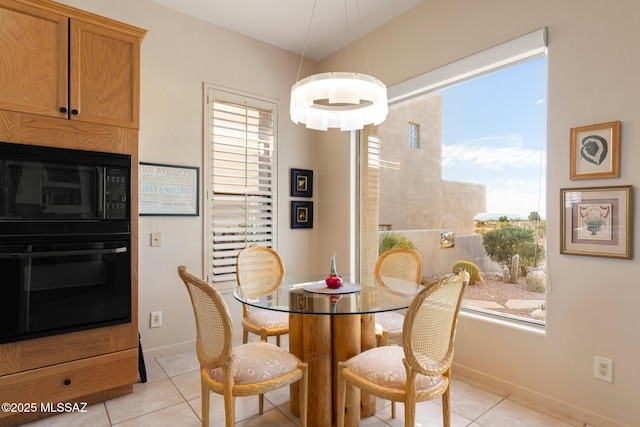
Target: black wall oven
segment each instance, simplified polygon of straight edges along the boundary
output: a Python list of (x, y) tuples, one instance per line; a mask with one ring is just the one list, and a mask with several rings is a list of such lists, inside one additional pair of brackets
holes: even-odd
[(131, 156), (125, 155), (6, 143), (0, 143), (0, 343), (4, 343), (129, 322), (131, 318)]

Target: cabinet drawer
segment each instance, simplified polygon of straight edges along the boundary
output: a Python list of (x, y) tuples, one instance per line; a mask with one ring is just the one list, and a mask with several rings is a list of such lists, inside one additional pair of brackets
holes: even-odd
[(137, 379), (137, 363), (138, 349), (131, 349), (123, 351), (27, 371), (0, 377), (0, 402), (27, 403), (36, 403), (39, 408), (40, 403), (82, 401), (82, 397), (95, 393), (135, 383)]

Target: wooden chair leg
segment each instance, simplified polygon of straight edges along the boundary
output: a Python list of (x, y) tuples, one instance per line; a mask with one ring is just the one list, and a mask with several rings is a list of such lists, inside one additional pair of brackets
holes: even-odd
[(308, 417), (307, 413), (308, 409), (308, 366), (306, 363), (301, 365), (301, 368), (303, 372), (303, 376), (299, 381), (299, 390), (300, 412), (300, 427), (307, 427), (307, 421)]
[(206, 388), (204, 383), (202, 381), (201, 385), (202, 413), (201, 411), (202, 423), (202, 427), (209, 427), (209, 390)]
[(225, 407), (225, 427), (235, 427), (235, 397), (230, 393), (225, 394), (225, 403), (224, 401)]
[(249, 343), (248, 342), (248, 334), (249, 334), (248, 330), (244, 329), (243, 330), (243, 344)]
[(443, 423), (443, 427), (450, 427), (450, 387), (446, 387), (448, 388), (442, 396)]
[(264, 402), (264, 396), (265, 395), (261, 394), (259, 396), (259, 414), (261, 415), (263, 414)]
[(281, 345), (281, 341), (280, 337), (281, 339), (280, 335), (277, 335), (276, 338), (276, 343), (279, 348)]

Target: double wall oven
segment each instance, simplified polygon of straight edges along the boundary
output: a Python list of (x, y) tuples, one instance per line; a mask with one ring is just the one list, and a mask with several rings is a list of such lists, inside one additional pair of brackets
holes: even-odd
[(74, 150), (21, 144), (0, 143), (0, 343), (4, 343), (129, 322), (131, 317), (131, 156), (127, 155)]

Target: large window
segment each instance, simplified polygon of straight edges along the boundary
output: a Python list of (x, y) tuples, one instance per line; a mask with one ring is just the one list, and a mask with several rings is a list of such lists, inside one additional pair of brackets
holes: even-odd
[[(389, 89), (390, 107), (388, 119), (376, 129), (366, 129), (361, 136), (361, 270), (366, 273), (383, 247), (373, 244), (374, 237), (388, 245), (413, 245), (423, 256), (423, 283), (450, 272), (457, 261), (470, 261), (478, 266), (484, 280), (468, 287), (463, 305), (469, 309), (540, 323), (545, 319), (545, 276), (546, 60), (546, 30), (541, 30), (393, 87)], [(406, 144), (407, 122), (419, 126), (416, 144)]]
[(208, 280), (218, 287), (232, 287), (236, 285), (235, 268), (238, 251), (253, 244), (275, 248), (275, 185), (276, 105), (268, 101), (232, 93), (212, 87), (206, 87), (206, 110), (208, 114), (206, 122), (207, 139), (205, 157), (205, 186), (207, 191), (206, 210), (207, 214), (205, 252), (207, 258), (205, 263)]

